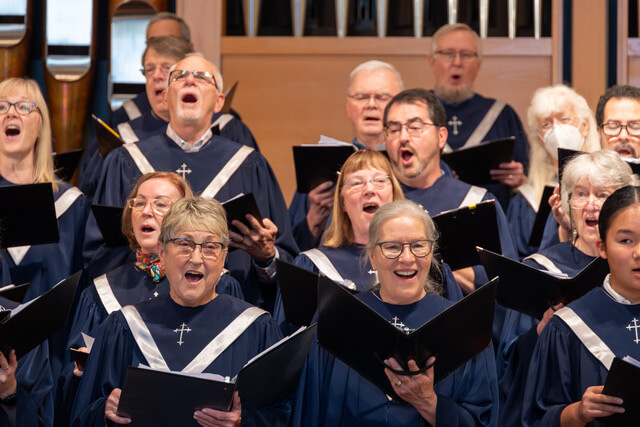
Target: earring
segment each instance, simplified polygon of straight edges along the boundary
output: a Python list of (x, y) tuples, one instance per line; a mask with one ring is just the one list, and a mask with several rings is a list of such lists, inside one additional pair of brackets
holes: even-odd
[(572, 238), (574, 242), (576, 241), (578, 237), (578, 233), (576, 227), (574, 226), (572, 230)]

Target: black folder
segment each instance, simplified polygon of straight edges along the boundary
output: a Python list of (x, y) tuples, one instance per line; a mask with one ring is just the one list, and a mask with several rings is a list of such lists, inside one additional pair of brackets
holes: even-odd
[(25, 296), (30, 284), (29, 283), (25, 283), (20, 285), (9, 285), (0, 287), (0, 298), (4, 298), (6, 300), (14, 302), (19, 304), (23, 302)]
[(64, 327), (68, 318), (75, 293), (83, 272), (80, 271), (65, 279), (43, 294), (11, 311), (9, 316), (0, 322), (0, 351), (8, 355), (11, 348), (15, 349), (17, 358), (20, 358), (60, 329)]
[(104, 158), (114, 149), (124, 144), (123, 141), (117, 133), (102, 120), (93, 114), (92, 115), (93, 123), (96, 135), (98, 148), (100, 156)]
[(441, 159), (448, 164), (452, 170), (456, 172), (461, 180), (470, 184), (482, 186), (496, 182), (490, 176), (489, 170), (494, 169), (498, 169), (500, 163), (507, 163), (513, 160), (513, 155), (515, 136), (482, 143), (468, 148), (461, 148), (449, 153), (442, 154)]
[(302, 369), (304, 365), (315, 330), (315, 325), (285, 341), (281, 341), (247, 364), (233, 380), (225, 381), (187, 376), (177, 373), (132, 367), (128, 367), (117, 414), (133, 419), (131, 425), (197, 425), (193, 419), (193, 413), (203, 408), (211, 408), (223, 411), (230, 411), (233, 394), (237, 387), (242, 402), (258, 408), (280, 402), (295, 392)]
[(59, 241), (58, 225), (56, 217), (52, 187), (50, 183), (34, 184), (0, 187), (0, 239), (1, 247), (9, 247), (38, 244), (55, 243)]
[(637, 385), (640, 384), (640, 367), (619, 358), (615, 357), (604, 384), (603, 394), (618, 397), (623, 399), (623, 405), (625, 412), (620, 414), (616, 414), (598, 419), (608, 425), (615, 426), (636, 426), (640, 425), (640, 390)]
[(640, 164), (637, 159), (633, 159), (626, 157), (622, 157), (623, 160), (627, 162), (627, 164), (631, 167), (633, 175), (634, 174), (640, 174)]
[(280, 291), (286, 321), (297, 326), (306, 326), (310, 324), (317, 309), (317, 290), (318, 274), (296, 266), (280, 259), (276, 259), (276, 266), (278, 277), (278, 284)]
[(319, 311), (318, 316), (318, 342), (324, 347), (388, 395), (399, 399), (385, 374), (383, 361), (393, 356), (404, 369), (408, 369), (407, 362), (413, 358), (419, 367), (424, 367), (431, 356), (435, 356), (434, 374), (436, 383), (444, 378), (471, 358), (489, 347), (491, 340), (497, 278), (492, 280), (438, 315), (414, 331), (408, 334), (392, 325), (384, 318), (341, 286), (321, 275), (318, 282)]
[(262, 224), (262, 217), (256, 202), (255, 198), (251, 192), (247, 194), (241, 194), (222, 203), (222, 205), (226, 211), (228, 228), (231, 230), (236, 231), (236, 227), (231, 224), (233, 220), (238, 220), (250, 228), (252, 227), (245, 217), (245, 215), (250, 214), (253, 216)]
[(550, 307), (559, 303), (567, 304), (579, 298), (595, 287), (601, 285), (609, 270), (606, 260), (598, 258), (593, 261), (578, 274), (574, 277), (565, 279), (556, 277), (528, 265), (512, 260), (490, 251), (478, 248), (479, 255), (483, 265), (489, 277), (500, 276), (500, 282), (497, 293), (497, 301), (502, 305), (538, 319), (541, 319), (545, 311)]
[(442, 259), (454, 270), (481, 264), (475, 246), (484, 247), (500, 253), (501, 249), (494, 200), (490, 200), (481, 203), (449, 211), (432, 218), (440, 234), (438, 241), (438, 251)]
[(562, 148), (558, 148), (558, 182), (562, 183), (562, 178), (565, 166), (572, 159), (577, 155), (584, 153), (577, 150), (566, 149)]
[(554, 192), (554, 186), (545, 186), (539, 206), (536, 215), (528, 243), (531, 246), (537, 247), (540, 245), (544, 232), (546, 222), (551, 211), (551, 207), (548, 202), (548, 200)]
[(238, 84), (237, 80), (225, 93), (225, 101), (223, 106), (220, 112), (223, 114), (229, 114), (231, 111), (232, 104)]
[(54, 168), (58, 177), (63, 180), (69, 182), (73, 176), (81, 159), (84, 149), (79, 149), (61, 153), (57, 153), (53, 154)]
[(320, 145), (298, 146), (292, 147), (296, 174), (297, 191), (301, 193), (307, 193), (317, 186), (327, 181), (331, 181), (335, 183), (337, 180), (337, 174), (346, 160), (354, 153), (355, 149), (352, 145)]
[(123, 208), (110, 206), (92, 204), (91, 208), (95, 218), (96, 222), (105, 242), (108, 247), (114, 247), (127, 246), (129, 243), (127, 239), (122, 232), (121, 226), (122, 220)]

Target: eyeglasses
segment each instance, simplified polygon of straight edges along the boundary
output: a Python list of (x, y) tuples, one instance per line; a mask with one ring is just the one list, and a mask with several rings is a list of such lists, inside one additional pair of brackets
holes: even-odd
[(593, 195), (594, 197), (592, 198), (590, 193), (581, 191), (570, 194), (569, 200), (569, 204), (572, 208), (577, 209), (583, 209), (591, 202), (595, 208), (601, 208), (605, 201), (609, 197), (610, 193), (606, 192), (601, 192), (597, 194)]
[(444, 61), (449, 62), (453, 61), (459, 55), (463, 62), (467, 62), (476, 59), (479, 55), (475, 52), (464, 50), (444, 49), (446, 50), (438, 50), (434, 53), (440, 56)]
[(37, 106), (34, 102), (30, 101), (19, 101), (15, 103), (12, 103), (8, 101), (0, 101), (0, 115), (4, 115), (7, 114), (12, 105), (15, 110), (19, 115), (26, 116), (32, 113)]
[(358, 104), (364, 105), (369, 103), (372, 98), (374, 103), (379, 106), (387, 103), (392, 99), (392, 95), (385, 93), (366, 93), (358, 92), (352, 95), (348, 95), (348, 97)]
[(156, 70), (160, 69), (163, 75), (168, 75), (170, 71), (171, 67), (172, 66), (166, 65), (157, 66), (153, 65), (150, 65), (140, 69), (141, 73), (146, 77), (153, 75)]
[(384, 188), (391, 183), (391, 179), (389, 175), (385, 176), (380, 175), (372, 178), (360, 179), (355, 179), (344, 182), (343, 188), (345, 188), (349, 191), (362, 191), (370, 181), (374, 188), (380, 190)]
[(205, 84), (211, 84), (217, 87), (214, 75), (212, 73), (204, 71), (175, 70), (173, 70), (169, 75), (169, 80), (172, 84), (177, 81), (185, 80), (189, 75), (193, 75), (194, 78), (197, 82)]
[(618, 122), (607, 122), (602, 124), (601, 127), (602, 131), (605, 135), (614, 137), (619, 135), (623, 128), (626, 129), (627, 133), (632, 136), (640, 136), (640, 121), (631, 121), (626, 124), (622, 124)]
[(553, 127), (554, 123), (558, 122), (559, 123), (563, 125), (573, 125), (575, 117), (576, 116), (563, 116), (559, 118), (545, 120), (540, 127), (540, 131), (541, 130), (543, 134), (545, 133)]
[(426, 123), (421, 120), (416, 118), (405, 123), (395, 122), (389, 122), (384, 130), (387, 137), (393, 140), (399, 138), (403, 127), (406, 127), (408, 132), (411, 137), (417, 137), (422, 135), (422, 134), (428, 126), (437, 126), (433, 123)]
[(207, 241), (201, 243), (197, 243), (192, 240), (184, 238), (174, 238), (167, 241), (174, 244), (177, 249), (179, 255), (186, 256), (191, 256), (197, 246), (200, 246), (202, 256), (208, 258), (217, 258), (221, 253), (225, 246), (220, 242)]
[(167, 197), (160, 197), (148, 201), (144, 198), (132, 198), (127, 200), (127, 205), (132, 209), (139, 210), (143, 210), (148, 203), (153, 210), (153, 211), (162, 216), (166, 214), (169, 210), (173, 202)]
[(395, 259), (399, 258), (404, 250), (404, 246), (408, 246), (411, 253), (418, 258), (423, 258), (430, 254), (433, 248), (434, 240), (421, 239), (408, 243), (389, 241), (378, 243), (382, 253), (387, 259)]

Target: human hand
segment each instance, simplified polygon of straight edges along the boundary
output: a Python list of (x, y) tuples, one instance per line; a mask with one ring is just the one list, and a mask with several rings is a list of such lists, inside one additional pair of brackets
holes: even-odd
[[(74, 360), (74, 368), (73, 375), (78, 377), (82, 377), (84, 371), (84, 367), (81, 368)], [(79, 347), (77, 350), (81, 352), (89, 354), (89, 349), (86, 347)]]
[(274, 257), (276, 252), (275, 249), (275, 242), (278, 231), (277, 227), (269, 218), (263, 218), (262, 224), (253, 216), (248, 213), (245, 217), (251, 226), (251, 228), (247, 227), (245, 224), (238, 220), (234, 220), (232, 224), (238, 231), (229, 231), (231, 241), (229, 245), (243, 250), (250, 254), (256, 262), (264, 262)]
[(113, 422), (117, 424), (127, 424), (131, 423), (131, 418), (121, 417), (117, 415), (117, 411), (121, 394), (121, 388), (114, 388), (108, 397), (105, 406), (105, 417)]
[(194, 418), (200, 425), (208, 427), (211, 426), (227, 426), (229, 427), (241, 425), (241, 404), (238, 392), (234, 392), (232, 407), (229, 412), (216, 410), (209, 408), (203, 408), (202, 410), (194, 412)]
[(0, 398), (5, 398), (15, 393), (17, 388), (17, 381), (15, 377), (15, 373), (18, 365), (15, 350), (12, 349), (9, 354), (9, 359), (7, 359), (1, 351), (0, 353)]
[[(434, 368), (432, 366), (424, 372), (420, 374), (408, 376), (397, 375), (387, 368), (385, 368), (385, 373), (393, 388), (400, 398), (414, 406), (430, 425), (435, 425), (435, 420), (437, 401), (437, 396), (433, 388), (434, 382)], [(389, 358), (384, 362), (390, 367), (396, 370), (403, 369), (394, 358)], [(408, 360), (408, 367), (410, 371), (415, 371), (420, 370), (414, 360)], [(426, 362), (427, 366), (435, 364), (435, 357), (431, 356)]]
[(592, 386), (587, 388), (583, 395), (581, 400), (565, 407), (561, 414), (561, 425), (584, 425), (590, 422), (597, 417), (605, 417), (617, 413), (623, 413), (625, 409), (621, 406), (623, 402), (621, 398), (610, 396), (602, 393), (604, 386)]
[(327, 181), (312, 189), (308, 194), (310, 202), (309, 210), (306, 216), (308, 227), (314, 237), (317, 238), (322, 234), (325, 224), (331, 213), (333, 206), (335, 188), (335, 184), (331, 181)]
[(548, 308), (543, 315), (543, 317), (536, 327), (537, 333), (539, 335), (541, 334), (544, 328), (548, 322), (552, 317), (556, 311), (564, 306), (563, 302), (556, 305)]
[(527, 182), (527, 178), (524, 172), (524, 168), (522, 163), (512, 160), (511, 162), (505, 163), (500, 163), (498, 169), (490, 169), (490, 175), (491, 179), (498, 181), (512, 188), (515, 188), (520, 186)]

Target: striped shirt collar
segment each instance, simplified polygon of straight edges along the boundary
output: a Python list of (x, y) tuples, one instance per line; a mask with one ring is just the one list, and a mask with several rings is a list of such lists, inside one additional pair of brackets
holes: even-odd
[(199, 151), (206, 146), (212, 137), (212, 132), (210, 128), (206, 131), (204, 135), (197, 141), (193, 144), (189, 143), (183, 139), (173, 130), (169, 124), (166, 131), (166, 135), (180, 147), (184, 151), (188, 153), (195, 152)]

